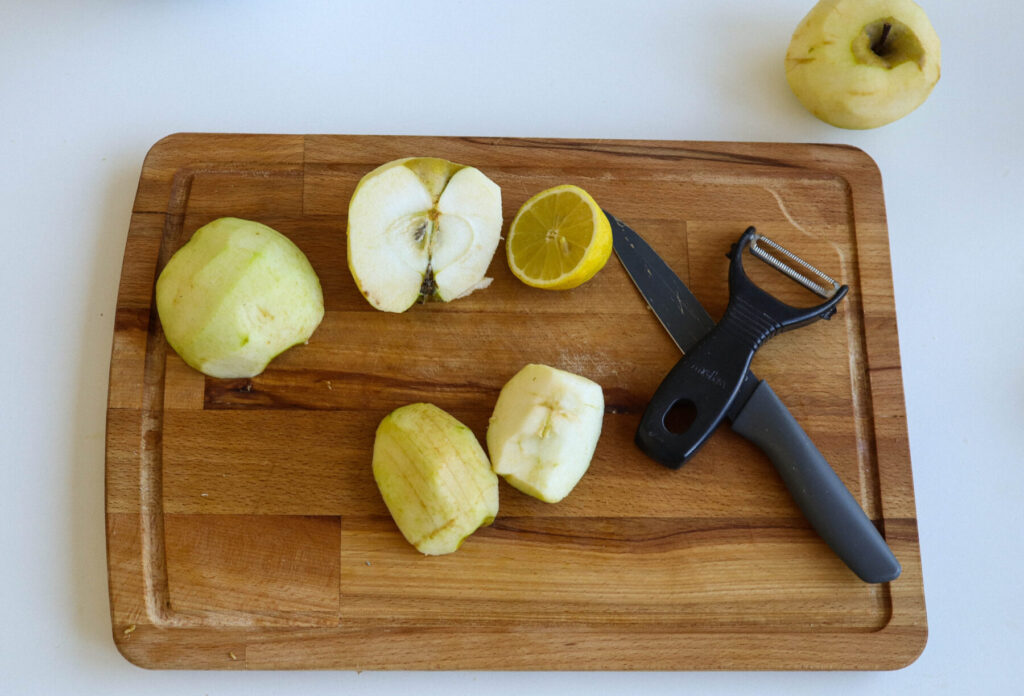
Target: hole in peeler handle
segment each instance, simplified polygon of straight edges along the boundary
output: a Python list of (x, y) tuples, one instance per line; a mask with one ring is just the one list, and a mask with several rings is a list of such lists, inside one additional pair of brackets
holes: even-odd
[(689, 430), (696, 418), (697, 414), (696, 405), (691, 401), (687, 399), (680, 399), (673, 404), (666, 414), (663, 422), (666, 429), (671, 433), (677, 435), (684, 433)]

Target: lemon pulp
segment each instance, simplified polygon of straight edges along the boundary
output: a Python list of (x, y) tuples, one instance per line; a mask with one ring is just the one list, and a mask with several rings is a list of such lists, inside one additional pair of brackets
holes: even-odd
[(529, 199), (520, 209), (512, 223), (506, 244), (508, 263), (514, 275), (527, 285), (547, 289), (567, 289), (576, 287), (589, 280), (606, 264), (612, 249), (612, 236), (609, 222), (593, 198), (581, 188), (571, 185), (561, 185), (541, 192)]

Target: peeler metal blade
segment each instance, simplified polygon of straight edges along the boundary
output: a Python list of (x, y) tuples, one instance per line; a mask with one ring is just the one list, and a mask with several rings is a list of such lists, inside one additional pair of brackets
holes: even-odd
[[(755, 231), (752, 235), (749, 248), (753, 256), (779, 271), (824, 299), (831, 299), (840, 289), (840, 284), (828, 275), (770, 238)], [(803, 269), (814, 276), (813, 279), (799, 270)]]

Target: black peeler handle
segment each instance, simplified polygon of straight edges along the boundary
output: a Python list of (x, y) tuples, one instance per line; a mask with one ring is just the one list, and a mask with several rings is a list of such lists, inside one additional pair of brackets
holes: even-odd
[[(731, 249), (729, 277), (730, 300), (722, 319), (681, 359), (660, 384), (644, 412), (636, 436), (636, 442), (645, 453), (669, 468), (678, 468), (695, 454), (731, 410), (742, 385), (747, 382), (745, 393), (752, 392), (756, 379), (748, 370), (756, 351), (767, 340), (778, 333), (831, 317), (848, 290), (848, 286), (841, 286), (829, 300), (809, 308), (797, 308), (781, 302), (760, 288), (748, 278), (743, 268), (743, 253), (757, 232), (750, 226)], [(669, 425), (671, 412), (677, 409), (689, 418), (688, 423)]]
[(767, 383), (761, 382), (740, 412), (732, 421), (732, 429), (759, 447), (769, 457), (796, 503), (814, 529), (848, 567), (863, 580), (870, 583), (891, 582), (901, 574), (901, 566), (884, 539), (828, 463)]
[[(651, 457), (670, 468), (678, 468), (697, 451), (723, 419), (729, 418), (735, 431), (759, 447), (771, 460), (797, 505), (820, 536), (860, 579), (872, 583), (890, 582), (899, 576), (902, 568), (880, 533), (792, 415), (766, 383), (758, 380), (748, 368), (758, 347), (777, 333), (832, 316), (848, 288), (839, 286), (826, 302), (804, 310), (784, 304), (757, 287), (743, 272), (742, 254), (756, 232), (750, 227), (732, 248), (729, 278), (730, 300), (723, 319), (680, 360), (661, 383), (643, 415), (636, 437), (637, 444)], [(671, 411), (681, 406), (693, 418), (688, 424), (669, 423)]]

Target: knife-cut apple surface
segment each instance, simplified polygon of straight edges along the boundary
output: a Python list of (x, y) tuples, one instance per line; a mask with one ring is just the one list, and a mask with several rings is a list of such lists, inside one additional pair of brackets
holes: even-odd
[(490, 283), (485, 274), (499, 242), (502, 224), (501, 189), (478, 169), (431, 157), (415, 157), (389, 162), (368, 173), (358, 184), (349, 204), (347, 239), (348, 265), (358, 288), (371, 305), (383, 311), (403, 312), (421, 298), (448, 301), (462, 297)]
[(567, 496), (579, 482), (590, 466), (602, 429), (604, 410), (603, 392), (600, 385), (582, 376), (545, 365), (526, 365), (502, 387), (489, 424), (486, 439), (493, 469), (511, 485), (524, 493), (550, 503), (558, 502)]
[(376, 432), (372, 460), (373, 475), (389, 512), (406, 540), (424, 555), (439, 555), (454, 552), (471, 533), (493, 521), (498, 511), (498, 481), (483, 449), (471, 430), (445, 411), (432, 404), (416, 403), (396, 409), (383, 419)]
[(156, 306), (167, 341), (187, 364), (209, 376), (221, 378), (253, 377), (262, 372), (273, 358), (290, 347), (307, 341), (324, 317), (324, 302), (319, 279), (303, 252), (289, 239), (272, 228), (257, 222), (235, 218), (220, 218), (201, 227), (169, 260), (156, 282)]

